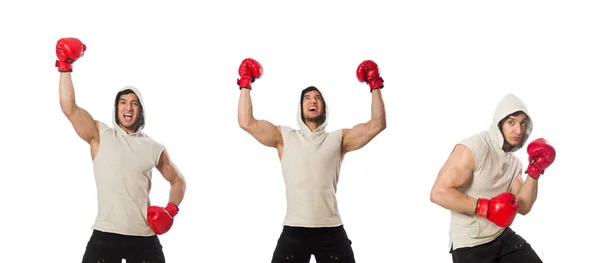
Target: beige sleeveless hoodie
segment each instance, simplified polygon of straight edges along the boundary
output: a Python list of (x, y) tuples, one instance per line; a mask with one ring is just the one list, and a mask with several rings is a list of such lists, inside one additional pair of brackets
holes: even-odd
[[(117, 109), (113, 106), (112, 117), (113, 128), (99, 121), (100, 131), (100, 143), (99, 150), (93, 161), (93, 165), (97, 191), (97, 202), (98, 207), (97, 216), (92, 228), (99, 231), (136, 236), (150, 236), (154, 234), (147, 222), (147, 209), (150, 204), (149, 193), (151, 187), (152, 171), (157, 165), (164, 146), (142, 132), (145, 125), (141, 125), (135, 133), (127, 134), (117, 123), (116, 115)], [(145, 119), (146, 109), (140, 92), (136, 87), (126, 86), (119, 91), (130, 89), (136, 94), (143, 109), (142, 113)]]
[[(508, 94), (497, 105), (492, 122), (488, 130), (474, 135), (459, 142), (470, 148), (474, 155), (476, 162), (476, 166), (472, 181), (458, 190), (473, 198), (491, 198), (503, 192), (511, 190), (512, 184), (521, 171), (522, 163), (513, 153), (522, 148), (530, 136), (533, 126), (526, 106), (519, 98), (512, 94)], [(465, 247), (472, 247), (493, 241), (503, 232), (504, 228), (498, 226), (485, 218), (480, 216), (452, 211), (451, 213), (450, 242), (449, 246), (454, 249)], [(529, 117), (529, 122), (523, 136), (522, 143), (508, 152), (502, 150), (504, 138), (498, 126), (501, 120), (518, 111), (524, 111)]]
[[(325, 121), (315, 131), (311, 132), (302, 119), (302, 106), (300, 101), (298, 106), (297, 121), (300, 128), (296, 130), (286, 126), (280, 126), (284, 142), (284, 149), (281, 164), (286, 190), (287, 210), (283, 225), (303, 227), (331, 227), (343, 225), (338, 209), (336, 194), (340, 168), (342, 162), (341, 153), (342, 133), (341, 129), (331, 132), (326, 131), (329, 115), (329, 111), (325, 102)], [(321, 93), (324, 102), (325, 96)]]

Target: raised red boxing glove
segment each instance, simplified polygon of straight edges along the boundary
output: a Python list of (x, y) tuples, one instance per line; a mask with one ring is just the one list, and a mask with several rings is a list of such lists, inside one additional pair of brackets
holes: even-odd
[(62, 38), (57, 41), (56, 47), (56, 51), (57, 59), (55, 65), (60, 72), (72, 72), (72, 63), (73, 63), (83, 56), (86, 49), (86, 45), (82, 43), (79, 39), (75, 38)]
[(476, 214), (482, 217), (486, 218), (497, 225), (501, 227), (509, 227), (515, 219), (519, 207), (515, 195), (509, 192), (504, 192), (490, 199), (482, 198), (478, 198), (477, 203)]
[(247, 58), (242, 61), (239, 67), (239, 71), (240, 79), (237, 80), (237, 84), (240, 88), (244, 88), (251, 89), (251, 84), (257, 79), (261, 77), (263, 73), (263, 69), (261, 64), (255, 60), (251, 58)]
[(159, 235), (163, 234), (170, 230), (172, 226), (174, 221), (174, 217), (178, 214), (179, 209), (175, 204), (170, 203), (165, 207), (153, 206), (149, 207), (147, 212), (148, 216), (148, 221), (149, 225), (153, 231), (155, 233)]
[(380, 76), (378, 65), (374, 61), (370, 60), (364, 60), (358, 67), (356, 71), (356, 75), (360, 83), (361, 82), (366, 82), (369, 84), (371, 92), (375, 89), (380, 89), (384, 87), (384, 80)]
[(529, 164), (526, 173), (534, 179), (538, 179), (550, 165), (554, 162), (556, 154), (554, 147), (548, 143), (549, 142), (542, 138), (538, 138), (530, 143), (527, 148), (527, 151), (529, 155)]

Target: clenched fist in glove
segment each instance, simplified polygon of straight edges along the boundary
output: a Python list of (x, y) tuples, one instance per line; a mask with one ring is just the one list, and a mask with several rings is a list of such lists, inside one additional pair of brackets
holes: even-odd
[(86, 45), (82, 43), (79, 39), (75, 38), (62, 38), (57, 41), (56, 47), (56, 51), (57, 59), (55, 65), (58, 69), (59, 72), (72, 72), (72, 63), (73, 63), (83, 56), (86, 49)]
[(160, 235), (165, 233), (170, 230), (172, 226), (174, 221), (174, 217), (178, 214), (179, 209), (174, 203), (170, 203), (165, 207), (153, 206), (149, 207), (147, 212), (148, 214), (148, 222), (151, 228), (156, 234)]
[(482, 198), (478, 198), (477, 203), (476, 214), (482, 217), (486, 218), (497, 225), (501, 227), (507, 227), (511, 225), (517, 213), (519, 207), (515, 195), (509, 192), (504, 192), (490, 199)]
[(534, 179), (538, 179), (550, 165), (554, 162), (556, 153), (554, 147), (548, 143), (545, 139), (540, 138), (533, 141), (528, 145), (527, 150), (529, 157), (529, 164), (526, 173)]
[(237, 84), (240, 88), (244, 88), (251, 89), (251, 85), (254, 81), (262, 76), (263, 69), (260, 63), (255, 60), (250, 58), (245, 58), (242, 62), (239, 68), (240, 79), (237, 80)]
[(375, 89), (380, 89), (384, 87), (384, 80), (380, 76), (378, 65), (374, 62), (370, 60), (364, 60), (358, 67), (356, 71), (357, 79), (358, 77), (359, 82), (365, 82), (369, 84), (371, 91)]

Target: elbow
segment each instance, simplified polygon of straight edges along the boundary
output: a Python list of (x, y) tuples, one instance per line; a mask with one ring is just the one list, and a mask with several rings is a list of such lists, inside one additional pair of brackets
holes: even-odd
[(526, 215), (532, 210), (530, 209), (519, 209), (518, 213), (521, 215), (525, 216)]
[(61, 109), (64, 115), (68, 118), (70, 118), (75, 112), (77, 107), (76, 106), (74, 103), (67, 102), (61, 101), (60, 103)]
[(532, 200), (528, 200), (523, 198), (518, 195), (517, 194), (518, 213), (522, 215), (526, 215), (530, 213), (532, 209), (533, 205), (533, 201)]
[(247, 130), (249, 126), (249, 122), (246, 118), (238, 117), (238, 124), (241, 129), (246, 130)]
[(378, 127), (380, 132), (386, 129), (387, 127), (387, 122), (386, 118), (385, 113), (380, 116), (379, 115), (378, 122)]
[(382, 132), (382, 131), (386, 129), (387, 125), (385, 119), (379, 119), (377, 120), (373, 120), (368, 123), (369, 124), (371, 129), (375, 131), (377, 135), (378, 134)]
[(185, 192), (187, 188), (187, 184), (185, 178), (182, 176), (180, 176), (179, 179), (180, 188), (182, 193), (186, 193)]
[(238, 121), (239, 127), (245, 131), (248, 132), (252, 129), (252, 127), (256, 125), (256, 120), (253, 118), (239, 118)]
[(242, 130), (247, 131), (249, 130), (250, 124), (248, 122), (244, 122), (240, 121), (238, 122), (239, 124), (239, 126)]
[(246, 131), (247, 131), (252, 124), (252, 118), (251, 118), (246, 115), (246, 116), (243, 114), (238, 114), (238, 124), (240, 128)]
[(440, 205), (440, 200), (442, 199), (443, 193), (441, 190), (436, 187), (434, 187), (430, 192), (430, 202)]
[(383, 120), (382, 121), (380, 125), (380, 132), (386, 129), (387, 128), (387, 124), (385, 119)]
[(532, 208), (531, 206), (519, 206), (518, 213), (524, 216), (525, 215), (529, 214), (531, 212)]
[(181, 192), (185, 192), (187, 186), (185, 178), (180, 174), (178, 174), (173, 180), (169, 181), (171, 187), (175, 187), (179, 189)]

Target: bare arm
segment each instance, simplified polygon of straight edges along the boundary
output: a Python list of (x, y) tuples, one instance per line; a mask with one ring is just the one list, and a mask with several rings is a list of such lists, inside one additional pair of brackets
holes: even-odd
[(435, 203), (447, 209), (458, 212), (474, 214), (477, 206), (477, 200), (466, 195), (457, 189), (469, 182), (472, 178), (475, 167), (475, 159), (471, 150), (462, 144), (458, 144), (450, 155), (446, 162), (441, 169), (432, 188), (430, 195), (431, 202)]
[(99, 141), (99, 129), (97, 123), (88, 112), (76, 104), (73, 84), (70, 72), (61, 72), (60, 77), (59, 90), (60, 104), (62, 111), (71, 123), (79, 137), (91, 145)]
[(519, 205), (518, 213), (522, 215), (528, 214), (531, 210), (537, 198), (538, 181), (528, 176), (524, 182), (521, 176), (521, 172), (519, 172), (519, 176), (515, 179), (511, 191), (517, 197), (517, 201)]
[(241, 128), (250, 134), (258, 141), (265, 146), (277, 148), (283, 144), (283, 141), (280, 128), (265, 120), (256, 120), (253, 115), (252, 104), (250, 94), (250, 89), (242, 88), (240, 93), (240, 97), (238, 105), (238, 122)]
[(342, 132), (342, 147), (343, 153), (345, 153), (359, 149), (363, 147), (367, 144), (376, 136), (386, 128), (386, 117), (385, 108), (380, 88), (372, 91), (371, 118), (368, 122), (359, 124), (350, 129), (344, 129)]
[(186, 183), (185, 179), (176, 166), (172, 161), (166, 149), (164, 149), (160, 157), (157, 169), (162, 175), (171, 185), (169, 196), (169, 203), (173, 203), (178, 206), (180, 205), (184, 197), (186, 189)]

